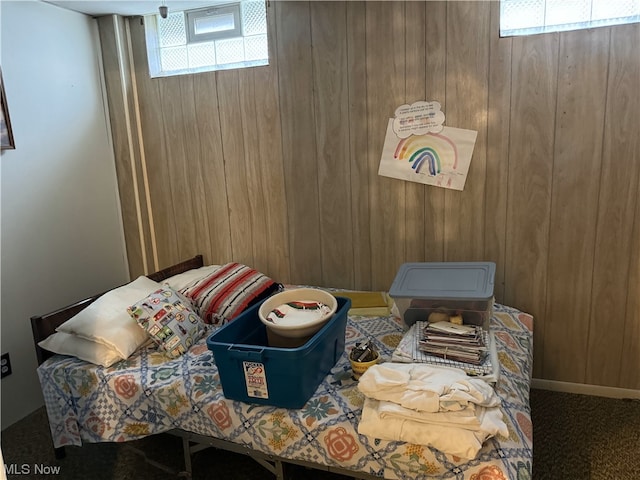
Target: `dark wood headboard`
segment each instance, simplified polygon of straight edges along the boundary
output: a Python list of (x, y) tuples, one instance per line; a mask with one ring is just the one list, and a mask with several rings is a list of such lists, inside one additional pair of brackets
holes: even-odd
[[(31, 323), (37, 358), (39, 366), (47, 359), (54, 354), (41, 348), (38, 343), (54, 333), (57, 327), (81, 311), (106, 292), (104, 292), (82, 300), (73, 304), (49, 313), (43, 315), (31, 317)], [(160, 282), (174, 275), (196, 268), (203, 267), (203, 255), (198, 255), (192, 258), (148, 275), (149, 278), (157, 282)]]

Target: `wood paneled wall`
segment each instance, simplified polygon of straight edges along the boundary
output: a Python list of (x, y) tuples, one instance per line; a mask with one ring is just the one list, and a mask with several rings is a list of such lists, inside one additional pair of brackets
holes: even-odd
[[(496, 261), (496, 301), (525, 310), (535, 316), (534, 377), (640, 390), (640, 65), (640, 24), (515, 38), (498, 38), (498, 2), (271, 2), (269, 8), (270, 66), (157, 79), (149, 79), (141, 18), (102, 17), (100, 25), (125, 230), (132, 277), (202, 252), (209, 264), (236, 260), (255, 267), (279, 281), (361, 289), (388, 289), (401, 263), (408, 261)], [(442, 103), (447, 125), (479, 131), (465, 190), (460, 192), (377, 176), (387, 120), (400, 104), (432, 99)]]

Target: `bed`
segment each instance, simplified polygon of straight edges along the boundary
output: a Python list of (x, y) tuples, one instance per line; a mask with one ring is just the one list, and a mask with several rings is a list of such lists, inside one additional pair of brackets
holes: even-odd
[[(63, 456), (65, 446), (101, 442), (124, 442), (163, 432), (181, 436), (185, 452), (185, 472), (191, 473), (191, 454), (211, 446), (245, 454), (262, 464), (279, 480), (286, 478), (286, 464), (296, 464), (359, 478), (419, 479), (446, 478), (479, 480), (498, 479), (531, 479), (533, 445), (529, 398), (532, 362), (533, 317), (509, 306), (495, 304), (491, 324), (496, 341), (500, 370), (495, 389), (501, 399), (501, 407), (510, 435), (493, 437), (486, 441), (476, 458), (468, 461), (425, 446), (376, 439), (358, 434), (357, 429), (364, 400), (352, 375), (347, 353), (359, 342), (372, 337), (384, 361), (390, 359), (406, 328), (393, 316), (369, 316), (349, 315), (346, 330), (345, 352), (302, 409), (293, 410), (229, 400), (224, 397), (214, 358), (204, 337), (178, 358), (171, 359), (150, 345), (141, 348), (127, 359), (106, 368), (69, 356), (55, 355), (41, 348), (38, 343), (54, 332), (57, 327), (97, 299), (98, 294), (68, 307), (31, 319), (39, 366), (38, 370), (54, 447), (58, 456)], [(196, 257), (148, 276), (157, 282), (203, 265), (202, 256)]]

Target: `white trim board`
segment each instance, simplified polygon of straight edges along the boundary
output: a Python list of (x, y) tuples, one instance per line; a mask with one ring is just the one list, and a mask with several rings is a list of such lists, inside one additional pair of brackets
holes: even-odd
[(597, 396), (613, 398), (625, 398), (640, 399), (640, 390), (626, 389), (614, 387), (574, 383), (533, 378), (531, 384), (531, 388), (544, 390), (548, 390), (562, 392)]

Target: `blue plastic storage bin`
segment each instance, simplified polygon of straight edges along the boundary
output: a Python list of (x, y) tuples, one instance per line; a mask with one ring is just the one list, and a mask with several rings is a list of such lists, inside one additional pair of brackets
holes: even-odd
[(231, 322), (210, 335), (207, 340), (207, 346), (213, 353), (217, 365), (224, 394), (226, 398), (250, 403), (270, 405), (292, 409), (302, 408), (344, 352), (347, 315), (351, 305), (350, 299), (343, 297), (336, 297), (338, 304), (336, 313), (310, 340), (300, 347), (292, 348), (268, 347), (266, 326), (259, 319), (258, 312), (261, 302), (242, 313)]

